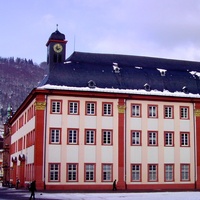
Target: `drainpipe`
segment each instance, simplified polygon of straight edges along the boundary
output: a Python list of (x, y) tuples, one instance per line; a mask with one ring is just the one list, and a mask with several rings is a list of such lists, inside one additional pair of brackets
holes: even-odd
[(126, 112), (127, 106), (127, 101), (125, 98), (124, 102), (125, 106), (124, 115), (124, 149), (125, 147), (124, 152), (125, 153), (124, 160), (125, 164), (124, 165), (125, 181), (125, 188), (127, 191), (127, 174), (126, 170), (127, 166), (127, 158), (126, 160), (127, 154), (126, 156), (127, 148), (127, 144), (126, 140), (127, 142), (126, 136), (127, 138), (127, 132), (126, 134), (127, 130), (127, 110)]
[(46, 145), (47, 131), (47, 101), (48, 103), (47, 99), (48, 101), (48, 95), (46, 95), (46, 104), (45, 115), (44, 124), (45, 122), (44, 133), (44, 157), (43, 162), (44, 162), (43, 166), (44, 166), (43, 172), (44, 184), (44, 190), (46, 190), (46, 182), (45, 184), (46, 177)]
[(193, 119), (194, 133), (194, 171), (195, 185), (195, 189), (197, 189), (197, 184), (196, 186), (197, 178), (197, 165), (196, 167), (197, 163), (197, 155), (196, 150), (197, 152), (197, 146), (196, 141), (197, 143), (196, 138), (196, 120), (195, 107), (195, 103), (193, 103)]

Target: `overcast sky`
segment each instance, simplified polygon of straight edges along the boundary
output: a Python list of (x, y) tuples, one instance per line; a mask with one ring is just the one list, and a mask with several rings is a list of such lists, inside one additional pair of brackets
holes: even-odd
[(200, 61), (200, 0), (0, 0), (0, 57), (17, 57), (30, 59), (39, 64), (44, 61), (46, 61), (47, 53), (46, 43), (49, 37), (56, 29), (57, 23), (59, 31), (65, 34), (67, 41), (67, 57), (71, 55), (74, 51), (98, 53), (122, 54), (168, 58), (175, 59)]

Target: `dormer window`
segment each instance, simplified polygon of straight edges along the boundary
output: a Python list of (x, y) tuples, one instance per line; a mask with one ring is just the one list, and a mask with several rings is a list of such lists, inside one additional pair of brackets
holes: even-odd
[(118, 67), (118, 63), (113, 63), (113, 69), (115, 73), (120, 73), (120, 68)]
[(149, 84), (147, 82), (144, 86), (144, 88), (146, 91), (150, 91), (150, 89), (151, 89)]
[(189, 93), (189, 91), (187, 87), (185, 85), (182, 89), (183, 92), (187, 94)]
[(157, 68), (158, 71), (160, 72), (161, 76), (165, 76), (166, 75), (166, 71), (168, 70), (162, 69)]
[(88, 83), (88, 87), (91, 88), (95, 88), (96, 87), (96, 83), (92, 80), (91, 79)]

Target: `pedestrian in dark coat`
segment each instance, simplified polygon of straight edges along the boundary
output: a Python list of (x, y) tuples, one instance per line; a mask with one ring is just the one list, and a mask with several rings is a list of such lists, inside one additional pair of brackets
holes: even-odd
[(116, 190), (117, 190), (116, 183), (116, 178), (113, 183), (113, 191)]
[(16, 189), (20, 188), (19, 187), (20, 181), (18, 178), (16, 184)]
[(33, 182), (31, 182), (29, 190), (31, 191), (31, 195), (29, 199), (33, 199), (31, 198), (35, 199), (36, 183), (35, 179)]

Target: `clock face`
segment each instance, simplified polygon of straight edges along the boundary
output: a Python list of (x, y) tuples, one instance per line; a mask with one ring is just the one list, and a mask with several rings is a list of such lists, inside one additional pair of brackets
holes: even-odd
[(58, 43), (54, 45), (53, 48), (56, 53), (60, 53), (61, 52), (63, 48), (61, 44)]

